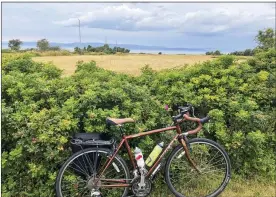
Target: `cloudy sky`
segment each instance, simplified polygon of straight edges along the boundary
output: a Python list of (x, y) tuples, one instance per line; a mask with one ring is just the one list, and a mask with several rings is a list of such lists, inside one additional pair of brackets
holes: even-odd
[(36, 41), (39, 39), (46, 38), (51, 42), (60, 42), (65, 43), (74, 42), (78, 42), (78, 17), (81, 22), (82, 42), (105, 42), (105, 37), (108, 43), (113, 43), (130, 44), (193, 48), (209, 48), (223, 50), (240, 50), (255, 47), (254, 37), (258, 30), (270, 27), (275, 28), (275, 3), (2, 3), (2, 37), (3, 41), (18, 38), (24, 41)]

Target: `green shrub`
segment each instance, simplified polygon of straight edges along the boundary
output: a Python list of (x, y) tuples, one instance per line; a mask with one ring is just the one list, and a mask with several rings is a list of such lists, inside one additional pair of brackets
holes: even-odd
[[(2, 186), (2, 196), (24, 196), (28, 195), (39, 196), (55, 196), (53, 187), (57, 171), (62, 163), (70, 155), (69, 143), (70, 137), (76, 132), (102, 132), (106, 131), (105, 124), (106, 116), (123, 117), (130, 116), (137, 120), (137, 124), (126, 126), (127, 134), (150, 128), (163, 126), (161, 120), (167, 119), (162, 114), (162, 106), (151, 97), (146, 87), (142, 88), (132, 83), (133, 78), (123, 74), (119, 74), (96, 67), (95, 62), (85, 63), (79, 61), (75, 75), (67, 78), (61, 78), (61, 71), (51, 65), (33, 62), (30, 57), (22, 57), (14, 60), (10, 60), (3, 68), (2, 91)], [(110, 131), (116, 137), (120, 136), (119, 130), (114, 129)], [(133, 140), (132, 146), (138, 142)], [(150, 140), (152, 147), (154, 142)], [(144, 148), (150, 144), (144, 144)]]
[[(69, 148), (71, 135), (76, 132), (109, 132), (118, 139), (121, 133), (115, 128), (108, 130), (105, 126), (105, 117), (131, 117), (137, 120), (136, 124), (125, 124), (126, 134), (163, 127), (171, 123), (170, 116), (163, 108), (164, 104), (172, 105), (177, 104), (181, 105), (187, 102), (194, 104), (196, 108), (196, 115), (200, 117), (205, 116), (208, 112), (212, 119), (211, 124), (205, 126), (200, 136), (205, 136), (221, 143), (230, 155), (234, 172), (247, 177), (264, 177), (269, 180), (273, 180), (275, 172), (275, 155), (273, 149), (276, 145), (275, 132), (275, 77), (275, 48), (265, 52), (260, 52), (251, 60), (242, 63), (236, 62), (232, 56), (223, 56), (213, 61), (209, 61), (190, 67), (156, 72), (146, 65), (142, 70), (142, 75), (138, 77), (133, 77), (123, 74), (119, 74), (97, 67), (95, 62), (78, 62), (75, 74), (69, 77), (61, 78), (61, 71), (51, 64), (37, 63), (31, 60), (33, 53), (21, 54), (4, 54), (2, 62), (2, 159), (2, 196), (54, 196), (54, 184), (57, 173), (61, 165), (71, 153)], [(169, 137), (165, 134), (161, 136), (155, 136), (132, 140), (130, 145), (141, 147), (146, 156), (159, 139), (165, 140)], [(188, 129), (195, 125), (183, 125), (183, 129)]]
[(198, 116), (205, 116), (209, 111), (214, 120), (210, 123), (209, 132), (205, 131), (205, 136), (221, 143), (230, 155), (234, 172), (243, 174), (249, 177), (254, 176), (261, 176), (272, 179), (275, 172), (275, 166), (272, 161), (276, 159), (273, 153), (273, 147), (275, 147), (275, 139), (274, 135), (275, 129), (275, 96), (276, 90), (275, 86), (276, 82), (275, 75), (275, 49), (272, 49), (267, 52), (262, 52), (256, 55), (254, 59), (247, 62), (239, 63), (234, 61), (234, 57), (230, 56), (223, 56), (211, 62), (209, 61), (193, 67), (163, 71), (153, 74), (146, 69), (136, 83), (141, 85), (146, 84), (151, 91), (151, 94), (156, 96), (156, 99), (169, 105), (191, 103), (196, 106)]
[(1, 52), (4, 53), (12, 53), (15, 52), (9, 49), (1, 49)]
[(40, 56), (69, 56), (73, 54), (69, 51), (65, 50), (60, 50), (58, 51), (47, 51), (39, 53), (42, 55)]

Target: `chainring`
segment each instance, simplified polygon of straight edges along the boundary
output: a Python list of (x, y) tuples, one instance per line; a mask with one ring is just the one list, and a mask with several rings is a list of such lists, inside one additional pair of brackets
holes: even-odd
[(152, 183), (150, 179), (149, 181), (149, 179), (145, 177), (145, 187), (139, 190), (139, 185), (138, 185), (140, 182), (140, 176), (136, 177), (132, 182), (132, 191), (135, 196), (136, 197), (144, 197), (148, 196), (151, 192), (152, 188)]

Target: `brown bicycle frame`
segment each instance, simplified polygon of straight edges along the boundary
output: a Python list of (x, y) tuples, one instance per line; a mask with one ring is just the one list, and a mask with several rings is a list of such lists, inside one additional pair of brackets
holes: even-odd
[(100, 179), (100, 177), (104, 174), (105, 170), (109, 167), (115, 157), (121, 148), (124, 143), (128, 153), (128, 155), (132, 164), (134, 170), (137, 167), (134, 158), (133, 160), (133, 155), (131, 151), (130, 147), (127, 140), (131, 139), (144, 136), (167, 131), (172, 130), (176, 130), (177, 134), (163, 151), (156, 161), (154, 163), (152, 167), (151, 167), (145, 177), (149, 177), (152, 173), (153, 171), (170, 148), (176, 139), (178, 139), (179, 143), (182, 144), (182, 145), (184, 149), (187, 154), (185, 154), (188, 159), (191, 163), (193, 167), (197, 170), (197, 169), (193, 161), (190, 159), (189, 152), (188, 148), (187, 148), (185, 140), (184, 141), (181, 137), (182, 133), (179, 125), (180, 121), (174, 126), (148, 131), (142, 133), (130, 135), (128, 136), (123, 135), (122, 139), (119, 145), (115, 150), (115, 151), (112, 156), (111, 155), (105, 164), (104, 164), (102, 168), (99, 172), (99, 176), (98, 180), (109, 182), (117, 183), (121, 183), (119, 184), (107, 185), (101, 185), (101, 187), (127, 187), (131, 186), (131, 184), (127, 184), (127, 180), (117, 179)]

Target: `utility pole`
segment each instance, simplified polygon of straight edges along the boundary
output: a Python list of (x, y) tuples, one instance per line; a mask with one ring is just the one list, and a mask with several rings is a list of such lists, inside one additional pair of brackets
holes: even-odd
[(117, 39), (116, 41), (116, 54), (117, 52)]
[(79, 35), (80, 45), (81, 43), (81, 36), (80, 23), (80, 19), (78, 19), (79, 21)]
[[(79, 34), (80, 46), (80, 50), (81, 48), (81, 36), (80, 23), (80, 19), (78, 19), (79, 23)], [(81, 54), (81, 51), (80, 52)]]

